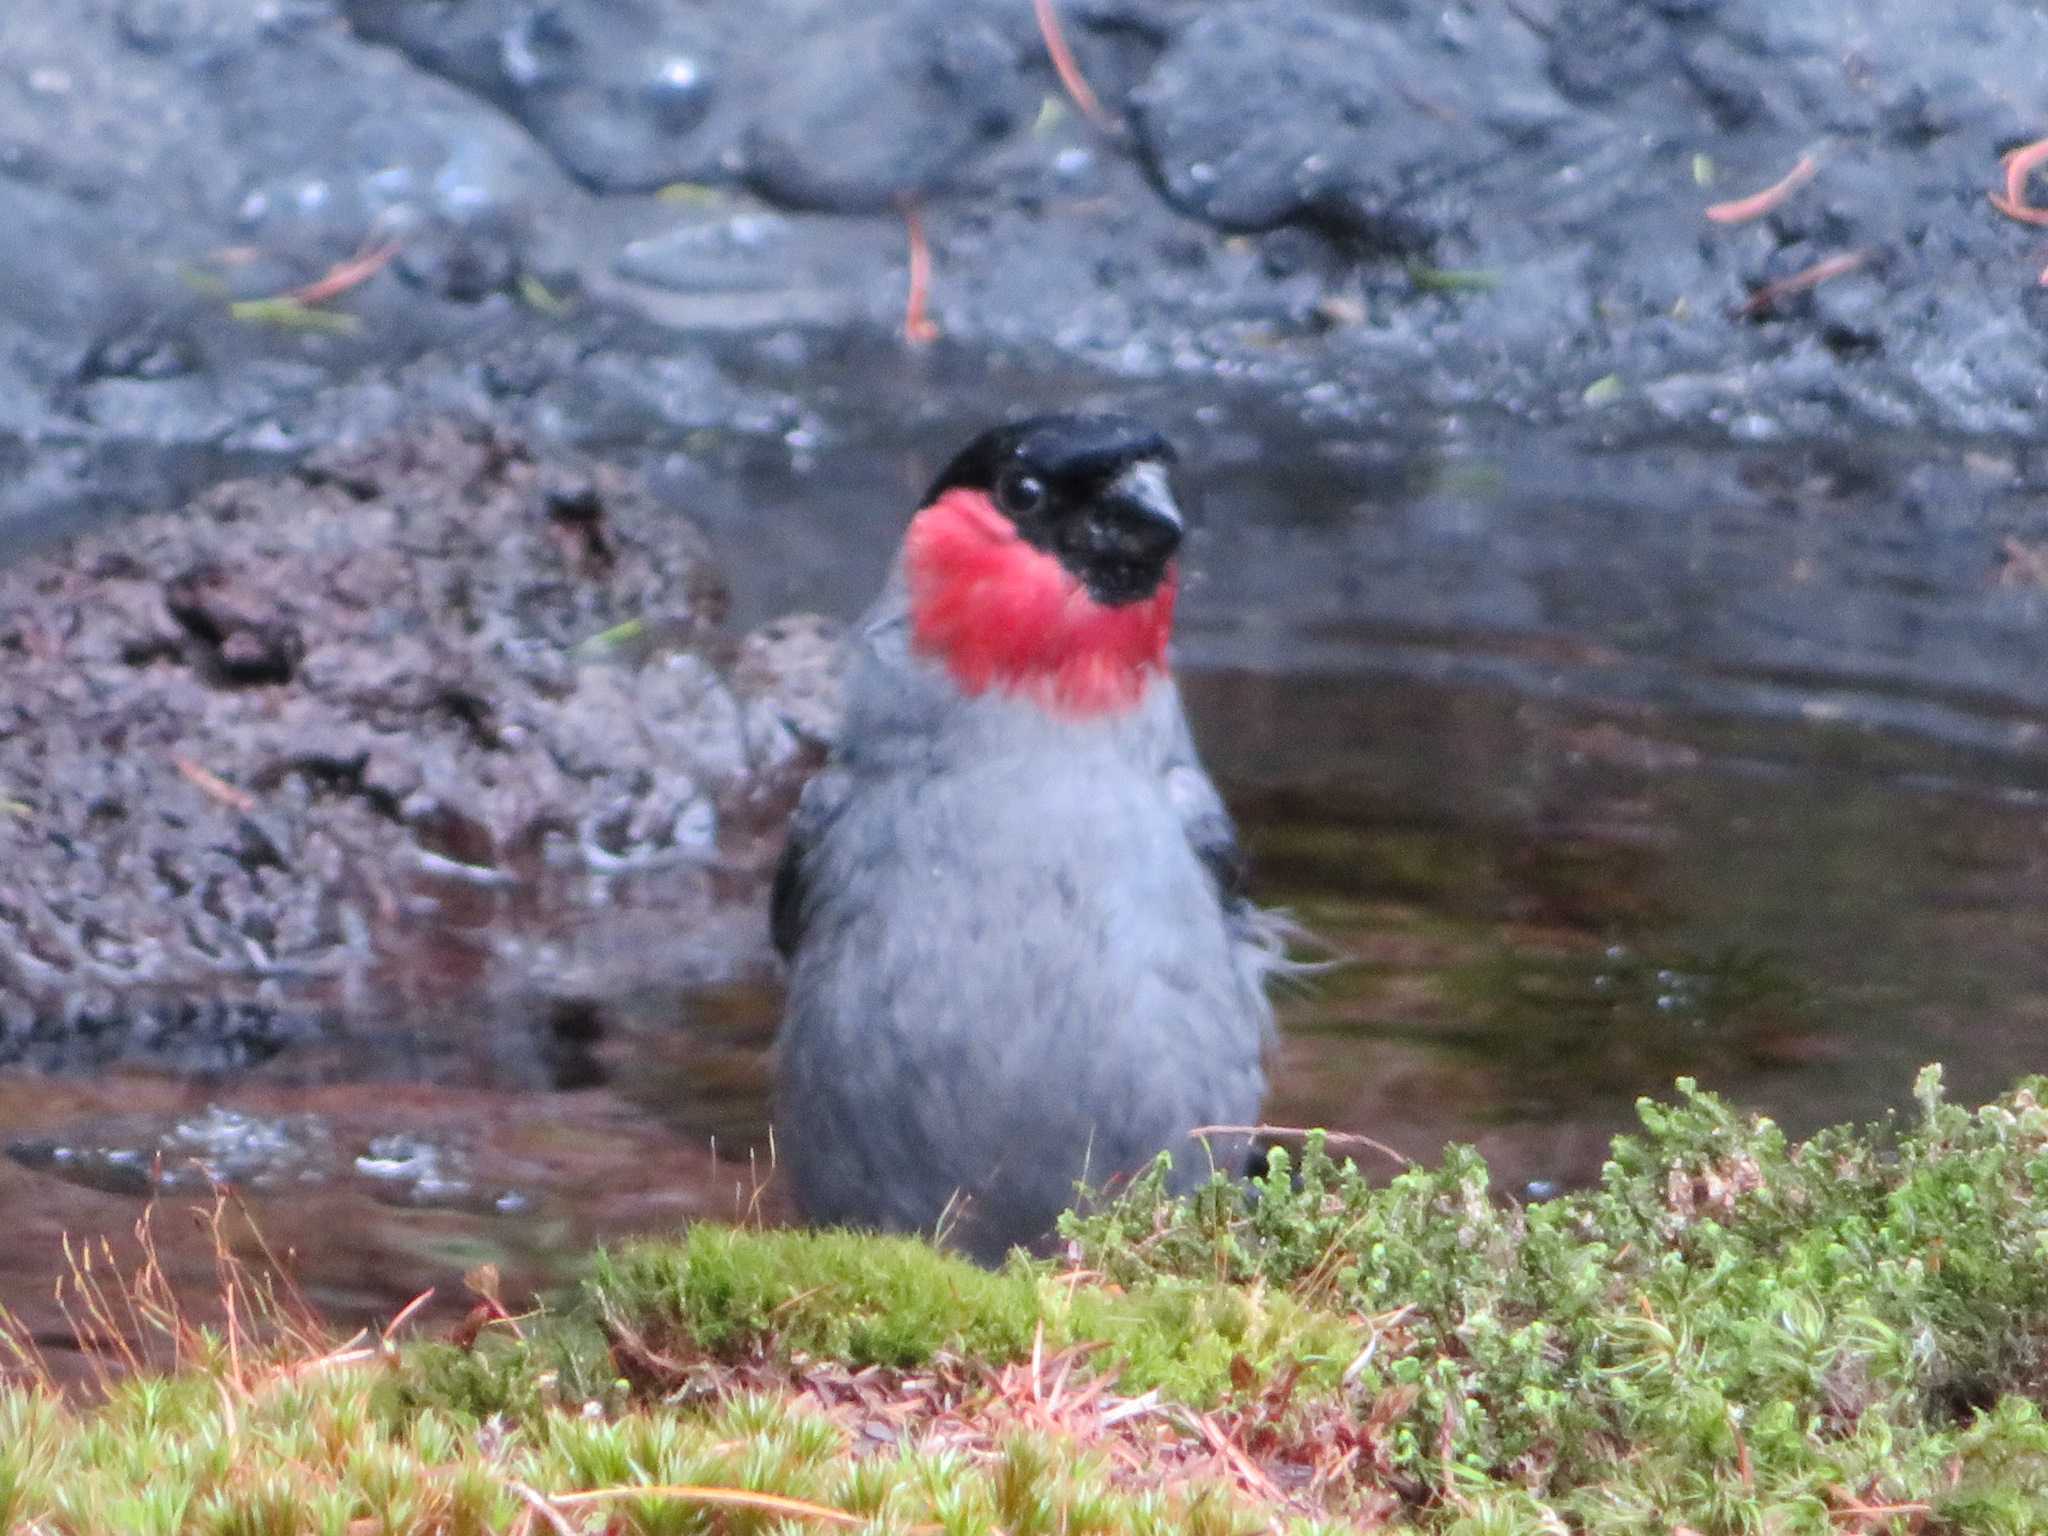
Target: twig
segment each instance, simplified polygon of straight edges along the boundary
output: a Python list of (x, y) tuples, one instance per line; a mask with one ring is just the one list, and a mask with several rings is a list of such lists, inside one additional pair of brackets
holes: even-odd
[[(1988, 194), (1990, 202), (2003, 214), (2018, 221), (2037, 226), (2048, 226), (2048, 208), (2029, 204), (2025, 194), (2028, 177), (2034, 169), (2048, 162), (2048, 137), (2013, 150), (2004, 158), (2005, 178), (2003, 193), (1995, 190)], [(2043, 280), (2048, 283), (2048, 272), (2044, 272)]]
[(1737, 1471), (1745, 1491), (1753, 1494), (1755, 1490), (1754, 1471), (1749, 1447), (1741, 1427), (1740, 1418), (1733, 1405), (1727, 1405), (1725, 1410), (1727, 1422), (1736, 1447), (1737, 1457)]
[(400, 248), (400, 241), (390, 240), (380, 245), (362, 250), (357, 255), (336, 263), (318, 279), (278, 296), (305, 306), (320, 304), (359, 286), (386, 266)]
[(552, 1509), (635, 1499), (674, 1499), (718, 1507), (750, 1509), (789, 1517), (811, 1519), (835, 1525), (857, 1527), (869, 1524), (867, 1517), (841, 1509), (792, 1497), (746, 1489), (701, 1485), (653, 1485), (617, 1487), (557, 1494), (544, 1501)]
[(1410, 1302), (1384, 1316), (1372, 1320), (1368, 1343), (1353, 1359), (1342, 1374), (1341, 1380), (1344, 1386), (1350, 1387), (1369, 1364), (1385, 1334), (1418, 1308)]
[(1713, 222), (1725, 224), (1743, 223), (1765, 215), (1781, 205), (1790, 195), (1818, 172), (1819, 164), (1812, 154), (1802, 154), (1789, 172), (1776, 183), (1750, 196), (1709, 205), (1704, 211), (1705, 217)]
[(1117, 122), (1104, 107), (1081, 72), (1061, 27), (1054, 0), (1033, 0), (1036, 20), (1049, 57), (1061, 85), (1082, 115), (1103, 132), (1114, 132)]
[(1786, 278), (1766, 284), (1756, 289), (1744, 303), (1735, 307), (1732, 313), (1738, 318), (1758, 316), (1766, 312), (1782, 299), (1813, 288), (1826, 281), (1859, 269), (1868, 262), (1869, 251), (1851, 251), (1827, 257)]
[(1304, 1140), (1315, 1134), (1322, 1135), (1327, 1145), (1338, 1149), (1359, 1148), (1375, 1151), (1406, 1167), (1415, 1167), (1414, 1160), (1389, 1145), (1363, 1134), (1320, 1131), (1312, 1129), (1259, 1124), (1255, 1125), (1209, 1125), (1195, 1128), (1188, 1133), (1190, 1139), (1222, 1135), (1253, 1135), (1276, 1139)]
[(1831, 1519), (1852, 1519), (1860, 1523), (1871, 1518), (1889, 1518), (1904, 1515), (1925, 1515), (1932, 1512), (1932, 1505), (1919, 1502), (1896, 1503), (1868, 1505), (1859, 1503), (1849, 1503), (1836, 1506), (1828, 1511)]
[(413, 1298), (392, 1317), (382, 1330), (381, 1341), (387, 1347), (391, 1346), (399, 1329), (419, 1311), (433, 1299), (436, 1289), (430, 1286)]
[(909, 246), (908, 290), (904, 323), (905, 340), (914, 345), (922, 345), (937, 339), (941, 330), (927, 315), (927, 306), (931, 272), (931, 258), (919, 208), (914, 202), (906, 200), (901, 205)]
[(505, 1484), (524, 1504), (528, 1511), (538, 1516), (558, 1536), (577, 1536), (577, 1532), (550, 1500), (531, 1487), (521, 1482), (508, 1479)]
[(198, 763), (182, 756), (173, 756), (173, 763), (179, 774), (210, 798), (222, 805), (245, 815), (253, 813), (258, 803), (254, 796), (218, 776)]

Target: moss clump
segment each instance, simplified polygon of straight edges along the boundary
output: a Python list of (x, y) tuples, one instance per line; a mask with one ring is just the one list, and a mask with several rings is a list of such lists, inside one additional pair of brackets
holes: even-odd
[(1100, 1213), (1067, 1221), (1082, 1262), (1127, 1288), (1195, 1272), (1286, 1289), (1304, 1301), (1374, 1320), (1372, 1360), (1351, 1375), (1355, 1404), (1400, 1403), (1388, 1453), (1390, 1476), (1439, 1500), (1490, 1499), (1527, 1489), (1580, 1530), (1831, 1530), (1858, 1509), (1957, 1521), (1969, 1531), (2048, 1531), (2048, 1436), (2039, 1411), (2048, 1381), (2048, 1115), (2039, 1078), (1974, 1114), (1943, 1103), (1937, 1070), (1919, 1081), (1920, 1123), (1907, 1130), (1829, 1131), (1795, 1148), (1770, 1121), (1744, 1118), (1682, 1079), (1678, 1107), (1642, 1103), (1643, 1135), (1618, 1139), (1598, 1189), (1519, 1210), (1493, 1200), (1484, 1163), (1467, 1150), (1375, 1189), (1311, 1139), (1297, 1169), (1282, 1156), (1254, 1191), (1217, 1186), (1188, 1201), (1166, 1200), (1156, 1179)]
[(912, 1240), (708, 1227), (603, 1255), (577, 1303), (516, 1336), (495, 1327), (471, 1348), (419, 1344), (375, 1363), (185, 1353), (199, 1368), (122, 1384), (96, 1409), (69, 1408), (39, 1389), (0, 1391), (0, 1528), (66, 1532), (753, 1530), (797, 1521), (890, 1530), (1108, 1532), (1370, 1529), (1451, 1536), (2040, 1533), (2048, 1523), (2048, 1115), (2038, 1079), (1975, 1113), (1947, 1105), (1930, 1071), (1913, 1125), (1827, 1132), (1799, 1146), (1684, 1083), (1676, 1106), (1642, 1105), (1643, 1132), (1618, 1141), (1599, 1188), (1524, 1209), (1498, 1202), (1470, 1151), (1376, 1186), (1313, 1140), (1251, 1189), (1221, 1181), (1176, 1200), (1157, 1175), (1066, 1223), (1073, 1261), (985, 1271)]
[(941, 1353), (1011, 1359), (1030, 1349), (1039, 1312), (1033, 1279), (1022, 1272), (991, 1273), (913, 1240), (834, 1232), (754, 1231), (699, 1225), (674, 1242), (638, 1242), (602, 1256), (589, 1289), (596, 1308), (615, 1327), (629, 1327), (667, 1346), (733, 1363), (769, 1352), (838, 1359), (854, 1366), (912, 1367)]
[(1262, 1526), (1242, 1502), (1200, 1492), (1121, 1491), (1100, 1456), (1078, 1455), (1049, 1435), (1019, 1435), (975, 1460), (941, 1450), (864, 1448), (826, 1415), (760, 1395), (743, 1395), (696, 1412), (546, 1413), (514, 1426), (421, 1409), (400, 1423), (367, 1412), (371, 1373), (353, 1369), (225, 1387), (206, 1377), (151, 1406), (158, 1382), (83, 1413), (38, 1390), (0, 1390), (0, 1529), (46, 1536), (461, 1536), (549, 1530), (632, 1533), (746, 1532), (847, 1528), (902, 1532), (1128, 1532), (1135, 1536), (1248, 1536)]
[(1299, 1365), (1315, 1380), (1334, 1382), (1353, 1345), (1349, 1321), (1278, 1291), (1251, 1290), (1208, 1275), (1160, 1275), (1129, 1291), (1077, 1282), (1052, 1267), (1020, 1259), (994, 1273), (920, 1240), (833, 1231), (760, 1231), (703, 1224), (672, 1240), (635, 1242), (600, 1255), (577, 1305), (519, 1337), (494, 1333), (467, 1351), (444, 1345), (418, 1346), (386, 1395), (399, 1412), (425, 1405), (464, 1412), (521, 1414), (552, 1404), (738, 1382), (794, 1381), (805, 1367), (818, 1362), (902, 1372), (944, 1363), (992, 1366), (1084, 1347), (1092, 1352), (1091, 1368), (1136, 1393), (1157, 1388), (1176, 1401), (1203, 1408), (1222, 1400), (1244, 1379)]

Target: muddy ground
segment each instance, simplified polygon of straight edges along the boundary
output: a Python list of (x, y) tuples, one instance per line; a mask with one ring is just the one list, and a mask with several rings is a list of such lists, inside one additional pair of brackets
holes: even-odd
[[(1102, 121), (1078, 113), (1022, 0), (807, 0), (676, 8), (644, 0), (79, 0), (0, 14), (0, 529), (111, 503), (164, 505), (243, 455), (286, 455), (382, 429), (423, 400), (460, 401), (568, 440), (798, 427), (802, 410), (726, 365), (712, 336), (897, 325), (909, 266), (902, 205), (919, 205), (933, 252), (932, 320), (957, 345), (1045, 351), (1129, 375), (1248, 379), (1333, 421), (1478, 407), (1532, 420), (1587, 420), (1609, 438), (1680, 429), (1754, 440), (1899, 432), (1978, 437), (2036, 433), (2048, 369), (2048, 236), (1992, 208), (2002, 153), (2048, 132), (2039, 86), (2048, 15), (2022, 0), (1653, 0), (1369, 0), (1068, 0), (1063, 30)], [(315, 317), (265, 304), (364, 254), (383, 264)], [(1719, 224), (1703, 211), (1773, 184), (1806, 157), (1816, 174), (1767, 216)], [(1766, 286), (1824, 269), (1819, 286), (1758, 300)]]

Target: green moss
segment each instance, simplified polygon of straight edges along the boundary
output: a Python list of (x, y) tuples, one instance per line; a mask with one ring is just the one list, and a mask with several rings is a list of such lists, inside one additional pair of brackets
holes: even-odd
[(846, 1361), (852, 1365), (914, 1366), (942, 1353), (1013, 1359), (1029, 1349), (1037, 1316), (1035, 1286), (1023, 1272), (990, 1273), (914, 1240), (857, 1236), (841, 1232), (763, 1232), (699, 1225), (674, 1242), (639, 1242), (602, 1256), (590, 1288), (595, 1307), (607, 1320), (716, 1359), (735, 1361), (772, 1349)]
[(1102, 1346), (1096, 1368), (1112, 1371), (1131, 1392), (1158, 1388), (1180, 1401), (1203, 1407), (1223, 1399), (1247, 1373), (1262, 1379), (1288, 1362), (1301, 1362), (1317, 1381), (1342, 1369), (1355, 1334), (1348, 1322), (1281, 1292), (1257, 1293), (1208, 1275), (1161, 1276), (1126, 1293), (1072, 1282), (1045, 1266), (1020, 1259), (994, 1273), (919, 1240), (830, 1231), (760, 1231), (700, 1224), (674, 1240), (636, 1242), (600, 1256), (580, 1307), (517, 1340), (496, 1339), (469, 1353), (443, 1347), (412, 1356), (398, 1392), (407, 1405), (431, 1403), (473, 1413), (523, 1410), (551, 1397), (600, 1395), (614, 1374), (597, 1347), (606, 1335), (616, 1341), (628, 1369), (696, 1364), (788, 1366), (806, 1360), (909, 1371), (945, 1359), (1001, 1364), (1079, 1345)]
[[(1978, 1509), (1968, 1530), (2048, 1529), (2048, 1481), (2041, 1476), (2039, 1399), (2048, 1383), (2048, 1120), (2039, 1079), (1974, 1115), (1941, 1102), (1938, 1072), (1920, 1080), (1921, 1122), (1910, 1130), (1835, 1131), (1793, 1148), (1771, 1122), (1743, 1118), (1684, 1080), (1678, 1107), (1642, 1104), (1643, 1135), (1618, 1140), (1599, 1189), (1518, 1211), (1491, 1198), (1484, 1163), (1467, 1150), (1376, 1189), (1311, 1141), (1296, 1172), (1283, 1157), (1254, 1192), (1218, 1187), (1184, 1203), (1162, 1199), (1156, 1181), (1067, 1228), (1086, 1262), (1131, 1288), (1198, 1271), (1266, 1284), (1389, 1322), (1351, 1389), (1360, 1407), (1391, 1392), (1407, 1404), (1390, 1438), (1393, 1470), (1445, 1498), (1527, 1487), (1587, 1530), (1653, 1530), (1678, 1521), (1704, 1531), (1831, 1530), (1831, 1507), (1904, 1504)], [(1961, 1492), (1976, 1480), (1999, 1488), (1996, 1500)]]

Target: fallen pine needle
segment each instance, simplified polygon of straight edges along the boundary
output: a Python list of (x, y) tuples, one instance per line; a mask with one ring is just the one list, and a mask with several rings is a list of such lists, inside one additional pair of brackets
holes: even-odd
[(1104, 107), (1081, 72), (1061, 27), (1054, 0), (1034, 0), (1034, 9), (1039, 30), (1058, 79), (1077, 109), (1096, 127), (1105, 131), (1113, 131), (1117, 123)]
[(1250, 1125), (1208, 1125), (1195, 1128), (1188, 1133), (1190, 1138), (1221, 1135), (1254, 1135), (1277, 1139), (1304, 1140), (1315, 1133), (1322, 1135), (1327, 1146), (1337, 1149), (1360, 1148), (1375, 1151), (1404, 1166), (1414, 1167), (1414, 1161), (1391, 1146), (1363, 1134), (1334, 1132), (1264, 1124)]
[(567, 313), (572, 306), (569, 302), (553, 292), (541, 279), (530, 273), (522, 273), (518, 280), (518, 290), (521, 300), (531, 308), (546, 315), (557, 316)]
[(909, 248), (908, 290), (904, 323), (904, 337), (910, 344), (919, 345), (931, 342), (941, 334), (938, 326), (928, 316), (927, 309), (931, 272), (931, 256), (917, 204), (906, 201), (902, 206)]
[(559, 1536), (578, 1536), (576, 1530), (547, 1498), (531, 1487), (515, 1480), (507, 1480), (506, 1486), (525, 1504), (530, 1515), (537, 1515)]
[(1756, 289), (1745, 302), (1735, 307), (1733, 314), (1737, 317), (1753, 317), (1765, 313), (1780, 300), (1861, 268), (1869, 259), (1868, 251), (1851, 251), (1827, 257), (1794, 274)]
[(2048, 542), (2029, 546), (2013, 536), (2006, 536), (2001, 547), (2006, 560), (1999, 573), (2000, 586), (2031, 585), (2048, 587)]
[(239, 322), (338, 335), (354, 335), (362, 330), (362, 322), (355, 316), (306, 306), (288, 298), (266, 298), (238, 301), (229, 306), (230, 317)]
[(1803, 154), (1788, 173), (1777, 182), (1758, 192), (1745, 197), (1709, 205), (1704, 211), (1705, 217), (1717, 223), (1732, 224), (1747, 222), (1768, 213), (1782, 204), (1791, 194), (1816, 174), (1820, 165), (1812, 154)]
[(1488, 292), (1499, 287), (1503, 276), (1497, 271), (1486, 269), (1446, 269), (1411, 261), (1406, 268), (1408, 276), (1419, 287), (1431, 292)]
[(1888, 1519), (1899, 1516), (1932, 1514), (1933, 1506), (1927, 1503), (1905, 1502), (1906, 1503), (1872, 1504), (1849, 1503), (1832, 1507), (1829, 1512), (1832, 1519), (1853, 1519), (1859, 1522), (1874, 1518)]
[[(2010, 218), (2033, 225), (2048, 226), (2048, 209), (2030, 204), (2025, 195), (2026, 183), (2031, 172), (2048, 161), (2048, 137), (2013, 150), (2004, 158), (2005, 180), (2003, 192), (1993, 191), (1988, 196), (1993, 206)], [(2048, 283), (2048, 272), (2044, 272), (2043, 280)]]
[(435, 1288), (430, 1286), (413, 1298), (391, 1318), (382, 1330), (381, 1335), (382, 1342), (387, 1346), (391, 1345), (398, 1330), (435, 1296)]
[(671, 1499), (718, 1507), (750, 1509), (788, 1517), (810, 1519), (841, 1526), (864, 1526), (870, 1523), (866, 1516), (801, 1499), (753, 1490), (702, 1485), (653, 1485), (641, 1487), (628, 1486), (555, 1494), (544, 1501), (557, 1512), (564, 1508), (637, 1499)]
[(317, 305), (359, 286), (387, 265), (400, 248), (399, 241), (392, 240), (337, 263), (319, 278), (279, 296), (304, 306)]
[(218, 776), (198, 763), (182, 756), (175, 756), (172, 761), (179, 774), (210, 798), (221, 804), (246, 816), (256, 810), (257, 802), (254, 796)]

